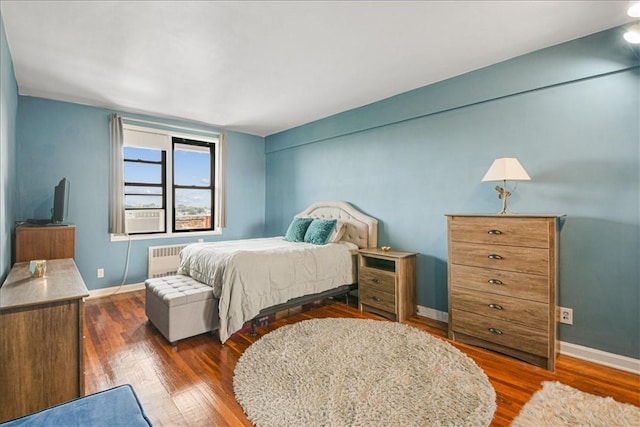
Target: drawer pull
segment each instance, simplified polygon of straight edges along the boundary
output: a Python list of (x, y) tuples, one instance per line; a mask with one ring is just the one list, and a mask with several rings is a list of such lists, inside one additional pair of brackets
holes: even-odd
[(382, 301), (379, 297), (375, 296), (373, 296), (372, 299), (377, 302), (381, 302)]
[(488, 328), (488, 331), (494, 334), (498, 335), (502, 335), (503, 333), (502, 331), (496, 328)]
[(372, 281), (377, 284), (381, 283), (380, 282), (380, 279), (376, 278), (373, 278)]
[(490, 303), (492, 304), (488, 304), (488, 307), (492, 309), (501, 310), (503, 310), (503, 307), (497, 304)]
[(496, 285), (502, 285), (503, 283), (503, 282), (497, 279), (490, 279), (487, 281), (489, 284)]
[(503, 259), (503, 257), (497, 254), (490, 254), (489, 253), (488, 258), (494, 260), (499, 260)]
[(503, 233), (499, 230), (491, 229), (493, 230), (488, 230), (487, 234), (488, 233), (490, 235), (500, 235)]

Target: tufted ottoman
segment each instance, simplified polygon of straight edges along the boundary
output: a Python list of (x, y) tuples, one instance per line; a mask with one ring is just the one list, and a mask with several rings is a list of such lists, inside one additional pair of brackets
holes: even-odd
[(218, 299), (213, 297), (213, 288), (182, 274), (157, 278), (145, 280), (145, 313), (150, 321), (173, 346), (178, 340), (218, 329), (219, 325), (218, 306)]

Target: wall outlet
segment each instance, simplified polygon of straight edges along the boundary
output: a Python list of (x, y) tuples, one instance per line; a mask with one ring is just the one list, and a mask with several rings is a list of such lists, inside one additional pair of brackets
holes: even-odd
[(103, 278), (104, 276), (104, 270), (103, 268), (99, 268), (98, 270), (97, 268), (97, 278)]
[(559, 319), (560, 323), (562, 323), (572, 325), (573, 323), (573, 310), (570, 308), (560, 307), (558, 308), (559, 312)]

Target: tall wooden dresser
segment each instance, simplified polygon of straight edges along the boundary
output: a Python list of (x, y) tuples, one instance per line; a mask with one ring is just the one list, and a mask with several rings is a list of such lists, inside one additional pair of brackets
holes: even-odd
[(559, 219), (560, 215), (463, 215), (449, 214), (448, 219), (448, 269), (449, 285), (448, 290), (449, 312), (448, 334), (451, 339), (494, 350), (551, 370), (555, 370), (557, 324), (556, 319), (556, 310)]

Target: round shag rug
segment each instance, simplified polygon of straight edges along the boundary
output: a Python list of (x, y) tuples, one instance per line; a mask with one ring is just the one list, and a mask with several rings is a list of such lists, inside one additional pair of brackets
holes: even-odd
[(446, 342), (410, 326), (394, 322), (360, 319), (328, 318), (308, 320), (276, 329), (252, 344), (243, 354), (236, 365), (233, 381), (235, 396), (251, 422), (258, 426), (350, 426), (409, 426), (413, 425), (466, 426), (489, 426), (496, 408), (496, 394), (487, 377), (474, 361)]

